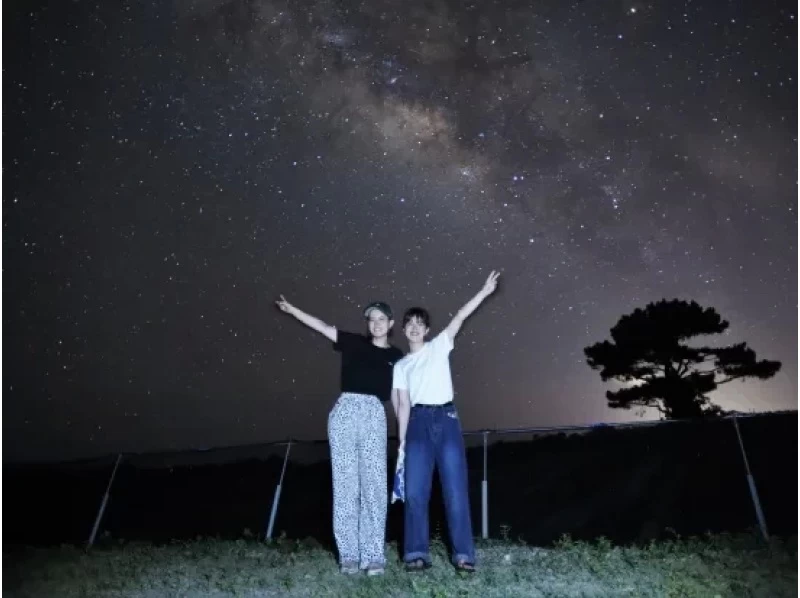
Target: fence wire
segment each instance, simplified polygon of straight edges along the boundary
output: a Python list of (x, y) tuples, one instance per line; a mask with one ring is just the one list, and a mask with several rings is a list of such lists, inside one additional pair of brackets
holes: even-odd
[[(565, 534), (588, 539), (604, 536), (623, 542), (647, 541), (664, 534), (665, 530), (718, 531), (755, 526), (766, 540), (769, 536), (768, 523), (796, 533), (797, 466), (781, 466), (786, 447), (797, 447), (797, 411), (762, 414), (736, 414), (711, 420), (633, 422), (579, 426), (539, 427), (464, 431), (474, 535), (486, 538), (517, 538), (544, 545)], [(160, 452), (127, 453), (67, 463), (4, 468), (13, 481), (11, 503), (22, 516), (13, 518), (3, 538), (11, 544), (83, 543), (89, 546), (110, 538), (155, 541), (212, 536), (269, 538), (280, 535), (296, 538), (314, 537), (330, 541), (331, 482), (328, 442), (288, 440), (269, 443)], [(446, 538), (445, 515), (437, 482), (431, 499), (431, 529)], [(402, 535), (402, 506), (390, 506), (386, 538), (397, 541)], [(389, 438), (390, 474), (396, 439)]]

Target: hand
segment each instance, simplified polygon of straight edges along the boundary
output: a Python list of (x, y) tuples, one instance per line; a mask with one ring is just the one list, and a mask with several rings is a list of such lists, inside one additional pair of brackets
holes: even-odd
[(286, 313), (291, 313), (294, 308), (285, 298), (283, 295), (280, 295), (280, 299), (276, 301), (276, 304), (280, 310)]
[(488, 296), (496, 290), (497, 285), (497, 281), (501, 273), (493, 270), (490, 274), (486, 281), (482, 290), (483, 293)]

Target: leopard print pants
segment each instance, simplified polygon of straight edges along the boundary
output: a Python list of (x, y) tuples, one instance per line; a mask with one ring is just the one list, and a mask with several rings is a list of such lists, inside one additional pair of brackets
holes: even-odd
[(387, 475), (387, 425), (384, 407), (376, 396), (351, 393), (342, 393), (330, 413), (328, 421), (328, 432), (331, 454), (333, 481), (333, 529), (341, 563), (359, 563), (360, 568), (365, 568), (370, 564), (385, 565), (384, 548), (388, 498)]

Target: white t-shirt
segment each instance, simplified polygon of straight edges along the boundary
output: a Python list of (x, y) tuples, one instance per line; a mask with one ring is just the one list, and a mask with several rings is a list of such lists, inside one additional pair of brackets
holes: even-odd
[(439, 405), (447, 403), (453, 400), (453, 390), (449, 359), (449, 354), (453, 347), (453, 343), (446, 331), (443, 331), (432, 340), (424, 344), (420, 350), (414, 353), (410, 353), (396, 363), (393, 369), (393, 388), (409, 391), (411, 405)]

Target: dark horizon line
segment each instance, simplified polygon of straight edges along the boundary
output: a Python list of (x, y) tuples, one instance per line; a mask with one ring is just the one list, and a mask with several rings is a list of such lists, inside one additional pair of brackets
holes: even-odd
[[(23, 466), (45, 467), (52, 466), (74, 466), (107, 460), (112, 461), (120, 457), (166, 457), (172, 455), (261, 448), (283, 446), (291, 444), (306, 445), (328, 444), (328, 439), (300, 440), (291, 437), (283, 440), (258, 443), (209, 447), (194, 447), (167, 450), (114, 452), (92, 457), (86, 457), (64, 460), (3, 460), (3, 467), (7, 465), (16, 467)], [(606, 423), (602, 422), (591, 424), (510, 428), (470, 430), (461, 432), (463, 436), (474, 436), (487, 435), (494, 434), (517, 434), (549, 432), (586, 431), (607, 428), (623, 428), (650, 427), (664, 424), (729, 420), (737, 418), (744, 419), (768, 415), (799, 414), (797, 409), (754, 411), (749, 412), (731, 411), (722, 416), (692, 419), (668, 419)], [(390, 441), (397, 440), (397, 436), (387, 436)]]

